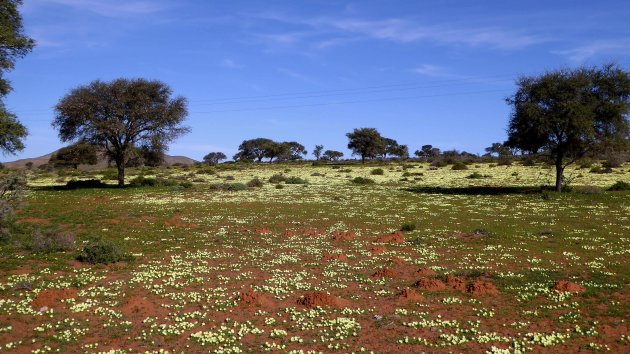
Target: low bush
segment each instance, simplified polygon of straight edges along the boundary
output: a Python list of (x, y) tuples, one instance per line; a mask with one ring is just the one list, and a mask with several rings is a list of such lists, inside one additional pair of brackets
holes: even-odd
[(246, 186), (252, 188), (259, 188), (263, 187), (264, 182), (257, 177), (256, 177), (247, 182)]
[(48, 253), (68, 251), (74, 250), (76, 247), (76, 239), (75, 235), (69, 232), (60, 232), (57, 230), (52, 229), (42, 230), (35, 230), (27, 247), (30, 250), (34, 253)]
[(299, 177), (296, 176), (286, 177), (285, 182), (287, 184), (308, 184), (308, 181)]
[(575, 193), (584, 194), (598, 194), (602, 193), (602, 189), (596, 186), (589, 185), (586, 185), (582, 186), (574, 186), (571, 191)]
[(65, 188), (67, 189), (71, 189), (94, 188), (100, 188), (107, 187), (107, 184), (104, 183), (100, 180), (96, 179), (82, 180), (77, 180), (73, 179), (69, 181), (66, 184)]
[(406, 232), (410, 232), (415, 230), (417, 226), (415, 222), (406, 222), (401, 225), (400, 230)]
[(471, 179), (478, 179), (487, 178), (490, 176), (481, 174), (478, 172), (473, 172), (473, 173), (467, 176), (466, 177), (466, 178)]
[(221, 191), (240, 191), (247, 190), (247, 185), (246, 185), (242, 183), (223, 183), (219, 184), (213, 184), (208, 187), (212, 190)]
[(284, 175), (280, 174), (275, 174), (271, 176), (268, 181), (273, 184), (275, 184), (283, 182), (287, 179), (286, 178)]
[(622, 181), (616, 181), (612, 186), (607, 189), (609, 191), (629, 191), (630, 189), (630, 183)]
[(384, 170), (381, 168), (376, 168), (371, 171), (371, 175), (384, 175)]
[(275, 187), (277, 189), (283, 189), (284, 187), (284, 185), (282, 184), (276, 184)]
[(84, 247), (82, 251), (77, 257), (79, 261), (92, 264), (106, 264), (115, 263), (121, 261), (129, 261), (133, 259), (133, 257), (121, 250), (119, 246), (108, 240), (98, 238), (91, 241)]
[(462, 162), (455, 162), (452, 166), (451, 170), (468, 170), (468, 167)]
[(374, 184), (375, 182), (375, 181), (369, 178), (361, 177), (354, 177), (356, 178), (352, 179), (352, 183), (362, 185)]

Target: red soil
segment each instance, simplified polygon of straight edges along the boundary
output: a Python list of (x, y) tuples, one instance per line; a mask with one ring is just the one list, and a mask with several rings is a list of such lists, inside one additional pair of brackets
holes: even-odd
[(323, 261), (321, 262), (327, 262), (335, 260), (346, 262), (348, 261), (348, 257), (346, 255), (342, 254), (333, 254), (329, 253), (323, 255), (321, 260)]
[(18, 223), (28, 223), (38, 225), (48, 225), (51, 223), (50, 219), (41, 218), (29, 217), (30, 218), (26, 218), (18, 220)]
[(44, 307), (51, 308), (58, 306), (61, 301), (65, 299), (74, 298), (77, 296), (77, 289), (47, 289), (40, 292), (35, 299), (32, 300), (31, 305), (34, 309), (38, 310)]
[(292, 231), (286, 231), (283, 233), (283, 237), (285, 237), (289, 238), (293, 237), (297, 235), (298, 234)]
[(297, 304), (311, 308), (319, 306), (329, 306), (338, 307), (346, 305), (348, 301), (331, 296), (324, 292), (318, 291), (316, 292), (308, 292), (303, 295), (297, 300)]
[(432, 276), (436, 274), (433, 270), (427, 267), (422, 267), (414, 272), (414, 275), (417, 276), (424, 277), (428, 276)]
[(256, 234), (260, 235), (272, 233), (270, 232), (272, 231), (268, 229), (263, 227), (264, 228), (255, 228), (253, 232)]
[(263, 294), (255, 292), (251, 289), (239, 293), (236, 299), (240, 306), (247, 307), (253, 307), (251, 306), (260, 307), (273, 307), (273, 301)]
[(551, 289), (554, 290), (561, 292), (579, 293), (585, 291), (585, 288), (578, 284), (572, 282), (566, 281), (557, 281), (552, 287)]
[(386, 250), (387, 249), (383, 246), (375, 246), (367, 248), (369, 249), (367, 250), (370, 251), (373, 256), (375, 255), (379, 255), (385, 252)]
[(476, 279), (466, 286), (466, 291), (474, 295), (498, 295), (499, 291), (493, 283), (479, 279)]
[(405, 264), (405, 262), (402, 258), (396, 257), (392, 257), (389, 261), (391, 264), (401, 266)]
[(400, 301), (405, 301), (416, 302), (423, 301), (424, 297), (416, 292), (415, 290), (408, 288), (406, 288), (400, 292), (396, 295), (396, 298)]
[(398, 276), (398, 273), (391, 269), (387, 268), (383, 268), (378, 270), (371, 275), (371, 277), (376, 278), (394, 278)]
[(154, 317), (161, 313), (168, 314), (168, 310), (166, 308), (162, 308), (158, 305), (154, 303), (143, 297), (138, 296), (134, 296), (129, 298), (125, 304), (120, 307), (119, 311), (123, 314), (127, 316), (139, 318), (143, 319), (150, 316)]
[(454, 290), (461, 291), (466, 291), (466, 283), (464, 279), (460, 277), (458, 277), (450, 274), (446, 276), (446, 280), (445, 281), (447, 286), (452, 289)]
[(344, 231), (346, 232), (340, 231), (334, 231), (332, 234), (332, 239), (335, 241), (353, 241), (356, 236), (355, 232), (349, 231)]
[(375, 242), (380, 243), (402, 243), (405, 241), (405, 237), (403, 232), (401, 231), (396, 231), (392, 233), (391, 234), (378, 237), (375, 241)]
[(431, 279), (424, 277), (423, 277), (416, 281), (417, 282), (413, 285), (421, 290), (430, 291), (438, 291), (447, 289), (446, 284), (445, 285), (442, 281), (435, 279)]

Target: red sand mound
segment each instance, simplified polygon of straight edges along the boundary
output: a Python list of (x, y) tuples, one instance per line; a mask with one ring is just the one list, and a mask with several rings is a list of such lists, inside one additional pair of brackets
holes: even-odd
[(371, 275), (371, 277), (376, 278), (393, 278), (397, 277), (398, 273), (388, 268), (383, 268), (378, 270)]
[(397, 294), (396, 297), (399, 301), (410, 301), (414, 302), (423, 301), (424, 297), (416, 292), (415, 290), (408, 288), (406, 288)]
[(268, 234), (272, 231), (266, 228), (255, 228), (254, 231), (255, 234), (259, 234), (260, 235), (264, 234)]
[(403, 243), (405, 240), (404, 233), (401, 231), (396, 231), (392, 233), (391, 234), (378, 237), (375, 241), (375, 242), (382, 243)]
[(422, 267), (415, 271), (414, 274), (416, 276), (422, 277), (431, 276), (437, 274), (433, 270), (427, 267)]
[(346, 262), (348, 261), (348, 257), (343, 254), (332, 254), (328, 253), (330, 254), (324, 254), (322, 257), (322, 262), (329, 262), (335, 260), (339, 261)]
[(295, 232), (291, 231), (286, 231), (283, 233), (283, 237), (285, 237), (289, 238), (293, 237), (297, 235)]
[(356, 236), (355, 232), (349, 231), (344, 232), (342, 231), (334, 231), (332, 234), (332, 239), (335, 241), (353, 241)]
[(466, 284), (464, 279), (460, 277), (458, 277), (450, 274), (446, 276), (446, 285), (450, 288), (454, 290), (462, 291), (466, 291)]
[(386, 250), (387, 249), (383, 246), (372, 246), (374, 247), (369, 247), (368, 250), (373, 256), (375, 255), (379, 255), (385, 252)]
[(346, 301), (327, 294), (328, 293), (318, 291), (316, 292), (308, 292), (303, 295), (297, 300), (297, 304), (311, 308), (319, 306), (323, 307), (328, 306), (339, 307), (344, 305), (348, 302)]
[(585, 291), (585, 288), (575, 283), (567, 281), (559, 281), (555, 282), (551, 289), (554, 290), (561, 292), (579, 293)]
[(273, 305), (273, 303), (268, 297), (263, 294), (255, 292), (251, 289), (241, 292), (237, 295), (236, 300), (239, 304), (239, 306), (249, 307), (250, 306), (258, 306), (269, 307)]
[(414, 287), (416, 287), (422, 290), (429, 291), (438, 291), (447, 289), (446, 284), (445, 284), (441, 281), (434, 279), (430, 279), (425, 277), (421, 277), (414, 285)]
[(129, 298), (127, 302), (120, 308), (120, 312), (129, 317), (135, 316), (143, 318), (149, 317), (153, 317), (157, 315), (161, 312), (168, 313), (168, 310), (159, 306), (160, 305), (155, 304), (143, 297), (135, 296)]
[(47, 289), (40, 292), (35, 299), (32, 300), (31, 305), (34, 309), (38, 310), (42, 308), (42, 307), (53, 308), (59, 304), (61, 300), (65, 299), (74, 298), (77, 296), (77, 289)]
[(396, 257), (392, 257), (389, 261), (391, 264), (401, 266), (405, 264), (405, 262), (402, 258)]
[(498, 295), (499, 291), (498, 290), (493, 283), (479, 279), (475, 280), (467, 286), (466, 291), (474, 295)]
[(301, 231), (303, 235), (305, 235), (313, 237), (317, 237), (319, 235), (319, 231), (317, 230), (308, 229), (304, 229)]

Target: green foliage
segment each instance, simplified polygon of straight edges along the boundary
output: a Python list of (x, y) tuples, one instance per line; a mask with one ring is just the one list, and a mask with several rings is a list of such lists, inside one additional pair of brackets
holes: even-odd
[(131, 255), (126, 253), (116, 244), (108, 240), (102, 238), (98, 238), (90, 241), (87, 245), (83, 247), (82, 252), (76, 257), (79, 261), (92, 264), (106, 264), (115, 263), (121, 261), (129, 261), (133, 259)]
[(287, 184), (308, 184), (308, 181), (299, 177), (295, 176), (289, 176), (291, 177), (287, 177), (284, 182)]
[(363, 163), (367, 157), (371, 159), (386, 152), (386, 142), (379, 132), (374, 128), (359, 128), (345, 135), (349, 138), (348, 149), (353, 150), (353, 155), (360, 155)]
[(370, 172), (372, 176), (373, 175), (384, 175), (384, 170), (381, 168), (378, 168), (374, 169)]
[(354, 177), (356, 178), (352, 179), (352, 183), (360, 185), (365, 185), (374, 184), (375, 182), (375, 181), (369, 178), (361, 177)]
[(146, 177), (139, 175), (130, 181), (130, 186), (137, 187), (175, 187), (190, 188), (193, 186), (192, 182), (185, 180), (178, 180), (174, 178), (158, 178)]
[(248, 189), (247, 185), (246, 185), (242, 183), (223, 183), (219, 184), (213, 184), (209, 186), (210, 190), (223, 191), (243, 191)]
[(209, 153), (203, 157), (203, 161), (208, 165), (215, 165), (217, 164), (221, 161), (226, 159), (227, 157), (224, 153), (220, 152), (211, 152)]
[(119, 187), (124, 185), (124, 173), (126, 164), (138, 154), (138, 149), (143, 146), (151, 147), (151, 150), (164, 150), (167, 143), (188, 132), (189, 129), (180, 125), (188, 114), (186, 100), (182, 97), (171, 98), (171, 90), (164, 82), (141, 79), (119, 79), (109, 82), (96, 80), (85, 86), (77, 87), (59, 101), (55, 108), (56, 115), (52, 125), (59, 130), (59, 136), (62, 141), (82, 140), (92, 142), (98, 142), (106, 151), (109, 159), (116, 164), (118, 174), (117, 178)]
[(452, 166), (452, 170), (468, 170), (468, 168), (463, 162), (457, 161)]
[(49, 164), (53, 165), (56, 168), (71, 167), (75, 169), (81, 164), (92, 165), (96, 164), (98, 161), (96, 146), (85, 142), (80, 142), (60, 149), (50, 157)]
[(247, 187), (254, 188), (259, 188), (263, 187), (264, 184), (262, 180), (261, 180), (257, 177), (256, 177), (247, 182)]
[(585, 185), (583, 186), (575, 186), (571, 188), (571, 191), (575, 193), (586, 194), (598, 194), (602, 193), (602, 189), (596, 186), (589, 185)]
[(63, 232), (53, 229), (48, 229), (44, 230), (36, 229), (33, 234), (30, 241), (26, 247), (34, 253), (49, 253), (69, 251), (76, 249), (76, 238), (74, 234), (70, 232)]
[(97, 179), (81, 180), (71, 179), (73, 180), (68, 181), (66, 184), (65, 188), (71, 190), (75, 189), (92, 188), (100, 188), (107, 187), (107, 184), (104, 183)]
[(406, 232), (410, 232), (414, 231), (417, 227), (416, 223), (414, 222), (405, 222), (401, 225), (400, 230)]
[(282, 184), (276, 184), (275, 187), (277, 189), (283, 189), (284, 187), (284, 185)]
[(286, 176), (285, 176), (281, 174), (275, 174), (271, 176), (268, 181), (273, 184), (281, 183), (282, 182), (286, 181)]
[(626, 191), (630, 190), (630, 183), (623, 181), (616, 181), (612, 186), (607, 189), (609, 191)]
[(19, 208), (25, 193), (26, 187), (26, 180), (25, 175), (13, 173), (12, 174), (6, 175), (0, 178), (0, 240), (6, 240), (10, 238), (12, 229), (14, 225), (14, 216), (17, 208)]

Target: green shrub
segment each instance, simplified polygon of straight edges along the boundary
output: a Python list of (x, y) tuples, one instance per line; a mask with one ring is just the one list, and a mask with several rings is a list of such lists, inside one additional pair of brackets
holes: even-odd
[(593, 164), (593, 160), (589, 158), (584, 158), (580, 160), (579, 160), (577, 164), (578, 164), (579, 168), (582, 169), (590, 168)]
[(439, 159), (434, 161), (431, 164), (432, 167), (437, 167), (435, 168), (444, 167), (448, 165), (448, 164), (445, 160)]
[(469, 168), (462, 162), (455, 162), (452, 167), (451, 169), (454, 170), (466, 170)]
[(277, 189), (283, 189), (284, 187), (284, 185), (282, 184), (276, 184), (275, 187)]
[(466, 178), (471, 179), (480, 179), (488, 177), (487, 175), (484, 175), (477, 172), (473, 172), (473, 173), (467, 176), (466, 177)]
[(247, 183), (247, 187), (254, 188), (259, 188), (263, 187), (263, 181), (261, 180), (257, 177), (256, 177), (252, 179)]
[(585, 194), (598, 194), (602, 193), (602, 189), (596, 186), (588, 185), (584, 185), (586, 186), (574, 186), (571, 191), (576, 193)]
[(371, 175), (384, 175), (384, 170), (381, 168), (376, 168), (371, 171)]
[(374, 184), (375, 182), (375, 181), (369, 178), (359, 177), (354, 177), (356, 178), (352, 179), (352, 183), (362, 185)]
[(285, 182), (287, 184), (308, 184), (308, 181), (299, 177), (296, 176), (286, 177)]
[(622, 181), (616, 181), (612, 186), (607, 189), (609, 191), (626, 191), (630, 190), (630, 183)]
[(75, 235), (69, 232), (60, 232), (54, 229), (40, 230), (35, 230), (27, 247), (30, 250), (34, 253), (50, 253), (74, 250), (76, 247), (76, 240)]
[(114, 181), (118, 180), (118, 173), (116, 169), (113, 169), (109, 168), (111, 169), (106, 169), (103, 173), (102, 180), (114, 180)]
[(115, 263), (121, 261), (129, 261), (133, 259), (132, 256), (124, 252), (115, 244), (108, 240), (99, 238), (89, 242), (83, 249), (81, 253), (76, 257), (79, 261), (92, 264), (106, 264)]
[(284, 175), (280, 174), (275, 174), (271, 176), (268, 181), (273, 184), (281, 183), (282, 182), (286, 181), (286, 177)]
[(102, 188), (108, 186), (105, 184), (98, 179), (82, 180), (76, 180), (72, 179), (66, 183), (65, 189), (70, 189), (93, 188)]
[(221, 183), (219, 184), (213, 184), (208, 187), (212, 190), (223, 191), (240, 191), (247, 190), (247, 185), (246, 185), (242, 183)]
[(406, 222), (401, 225), (400, 230), (406, 232), (410, 232), (415, 230), (417, 226), (415, 222)]

